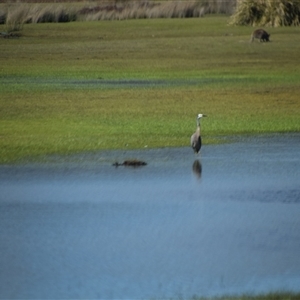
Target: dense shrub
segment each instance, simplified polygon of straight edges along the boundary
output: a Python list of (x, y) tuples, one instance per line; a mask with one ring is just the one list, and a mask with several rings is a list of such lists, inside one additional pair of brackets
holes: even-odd
[(238, 0), (236, 10), (232, 17), (231, 24), (237, 25), (268, 26), (278, 27), (279, 26), (299, 26), (300, 22), (300, 0)]

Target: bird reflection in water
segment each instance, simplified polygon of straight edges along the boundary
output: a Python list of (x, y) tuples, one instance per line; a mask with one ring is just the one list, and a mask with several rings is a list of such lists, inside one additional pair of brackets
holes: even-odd
[(195, 160), (192, 167), (193, 172), (198, 180), (199, 178), (200, 180), (202, 173), (202, 165), (199, 160)]

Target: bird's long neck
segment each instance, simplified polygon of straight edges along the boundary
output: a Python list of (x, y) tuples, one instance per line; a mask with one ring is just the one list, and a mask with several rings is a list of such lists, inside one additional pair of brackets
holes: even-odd
[(201, 132), (200, 127), (200, 121), (201, 120), (197, 119), (197, 127), (196, 131), (200, 136), (200, 130)]

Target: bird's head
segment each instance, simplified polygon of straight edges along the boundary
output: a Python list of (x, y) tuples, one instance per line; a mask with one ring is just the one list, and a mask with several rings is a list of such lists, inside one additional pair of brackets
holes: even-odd
[(199, 119), (203, 117), (207, 117), (207, 115), (203, 114), (198, 114), (197, 117), (197, 119)]

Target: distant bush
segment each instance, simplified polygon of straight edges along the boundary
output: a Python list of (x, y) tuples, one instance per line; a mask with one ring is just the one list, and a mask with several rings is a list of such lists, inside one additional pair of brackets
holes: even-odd
[(28, 8), (23, 7), (23, 5), (20, 5), (13, 10), (8, 9), (6, 15), (5, 21), (6, 27), (6, 32), (9, 33), (14, 31), (18, 31), (22, 30), (26, 17), (28, 13)]
[(268, 26), (278, 27), (279, 26), (300, 26), (300, 0), (238, 0), (236, 10), (231, 19), (231, 24), (237, 25)]

